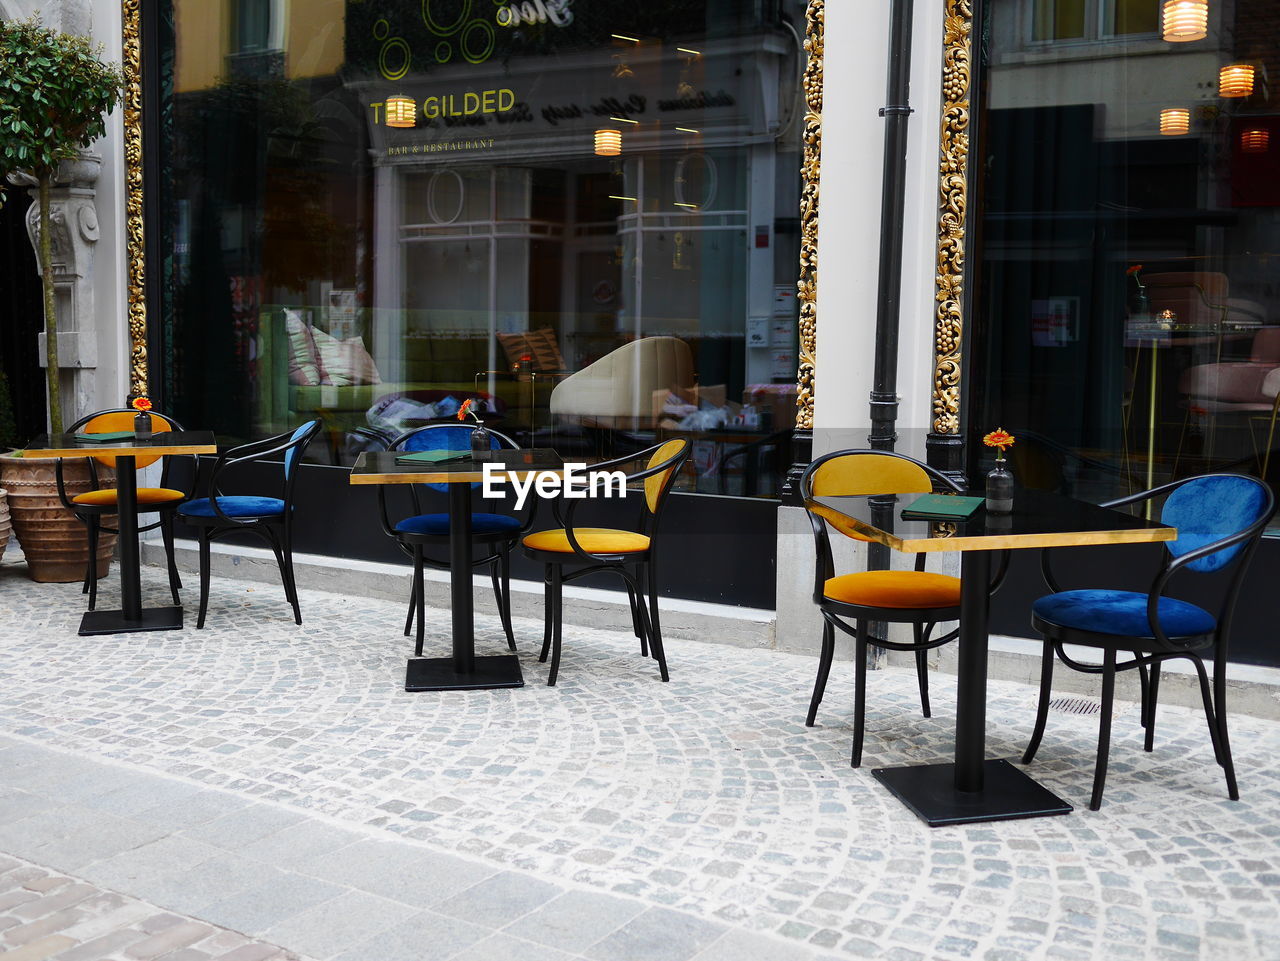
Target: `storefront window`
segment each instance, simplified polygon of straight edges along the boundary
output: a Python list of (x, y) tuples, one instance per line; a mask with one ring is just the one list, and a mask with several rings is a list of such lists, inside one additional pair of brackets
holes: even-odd
[(664, 0), (658, 3), (587, 0), (323, 0), (299, 5), (249, 0), (171, 0), (172, 89), (164, 115), (162, 350), (166, 400), (180, 421), (216, 428), (228, 441), (269, 435), (319, 415), (327, 429), (311, 455), (336, 465), (417, 425), (449, 419), (466, 398), (476, 398), (488, 423), (523, 445), (551, 446), (576, 459), (608, 458), (673, 435), (694, 440), (686, 490), (771, 497), (788, 463), (795, 404), (804, 0)]
[[(1045, 3), (1040, 0), (993, 0), (988, 4), (980, 153), (970, 374), (971, 420), (975, 433), (1001, 425), (1021, 435), (1014, 460), (1022, 481), (1098, 501), (1211, 469), (1280, 477), (1280, 438), (1275, 415), (1280, 383), (1280, 164), (1280, 119), (1270, 79), (1280, 75), (1280, 49), (1273, 39), (1280, 12), (1278, 0), (1208, 0), (1205, 36), (1164, 41), (1158, 2)], [(1056, 43), (1026, 32), (1027, 17), (1083, 9), (1082, 29)], [(1107, 30), (1090, 35), (1088, 24), (1098, 22)]]

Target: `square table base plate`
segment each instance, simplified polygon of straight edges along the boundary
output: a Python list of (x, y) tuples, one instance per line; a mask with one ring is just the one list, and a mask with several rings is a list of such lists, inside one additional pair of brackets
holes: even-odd
[(140, 619), (128, 619), (121, 610), (97, 610), (87, 612), (83, 615), (78, 635), (87, 636), (167, 630), (181, 630), (183, 626), (183, 607), (172, 607), (158, 608), (143, 608)]
[(961, 792), (954, 789), (954, 763), (873, 769), (872, 774), (909, 808), (930, 826), (1069, 814), (1073, 809), (1018, 768), (1003, 759), (984, 761), (984, 791), (976, 793)]
[(455, 670), (453, 657), (431, 658), (412, 658), (408, 660), (405, 685), (405, 690), (409, 692), (455, 690), (470, 690), (524, 687), (518, 654), (474, 657), (474, 670), (469, 673), (461, 673)]

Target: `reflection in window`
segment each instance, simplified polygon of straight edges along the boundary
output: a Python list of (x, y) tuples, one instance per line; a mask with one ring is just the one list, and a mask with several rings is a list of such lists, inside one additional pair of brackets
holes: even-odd
[[(388, 435), (453, 416), (464, 399), (474, 398), (486, 421), (521, 442), (589, 460), (615, 456), (675, 435), (690, 437), (695, 447), (684, 489), (771, 496), (788, 462), (795, 405), (803, 0), (748, 5), (682, 0), (657, 5), (601, 0), (522, 5), (538, 22), (516, 24), (500, 5), (326, 0), (280, 6), (265, 0), (173, 0), (174, 85), (163, 206), (172, 285), (164, 285), (163, 336), (167, 397), (180, 417), (238, 439), (274, 433), (313, 415), (326, 421), (324, 459), (344, 464), (378, 432)], [(230, 36), (230, 50), (211, 51), (209, 37)]]
[[(1267, 38), (1280, 15), (1278, 0), (1211, 3), (1208, 37), (1188, 43), (1043, 46), (1031, 62), (1022, 54), (1022, 17), (1029, 6), (1017, 0), (996, 0), (988, 6), (990, 44), (982, 122), (985, 136), (981, 202), (972, 394), (974, 431), (1001, 425), (1021, 435), (1013, 460), (1023, 482), (1101, 500), (1207, 470), (1231, 470), (1279, 478), (1280, 294), (1274, 266), (1280, 258), (1280, 192), (1275, 150), (1280, 140), (1276, 95), (1261, 78), (1277, 76), (1280, 55)], [(1158, 36), (1157, 3), (1115, 2), (1102, 5), (1036, 3), (1037, 23), (1055, 23), (1059, 38), (1098, 21), (1117, 34)]]

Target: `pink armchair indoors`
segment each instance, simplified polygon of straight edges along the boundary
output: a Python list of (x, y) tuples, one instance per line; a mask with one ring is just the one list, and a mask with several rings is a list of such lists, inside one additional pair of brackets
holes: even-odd
[(1178, 386), (1189, 415), (1192, 411), (1203, 412), (1206, 416), (1215, 417), (1227, 414), (1250, 414), (1270, 416), (1270, 422), (1267, 442), (1260, 456), (1262, 476), (1266, 476), (1275, 430), (1276, 414), (1280, 396), (1280, 327), (1260, 328), (1254, 338), (1249, 360), (1206, 364), (1192, 367), (1183, 372)]

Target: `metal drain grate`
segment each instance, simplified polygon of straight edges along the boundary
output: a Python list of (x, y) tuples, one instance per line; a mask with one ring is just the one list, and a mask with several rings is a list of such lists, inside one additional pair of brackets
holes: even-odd
[(1049, 702), (1049, 710), (1060, 713), (1078, 715), (1099, 715), (1101, 710), (1100, 701), (1083, 697), (1062, 697), (1053, 699)]

